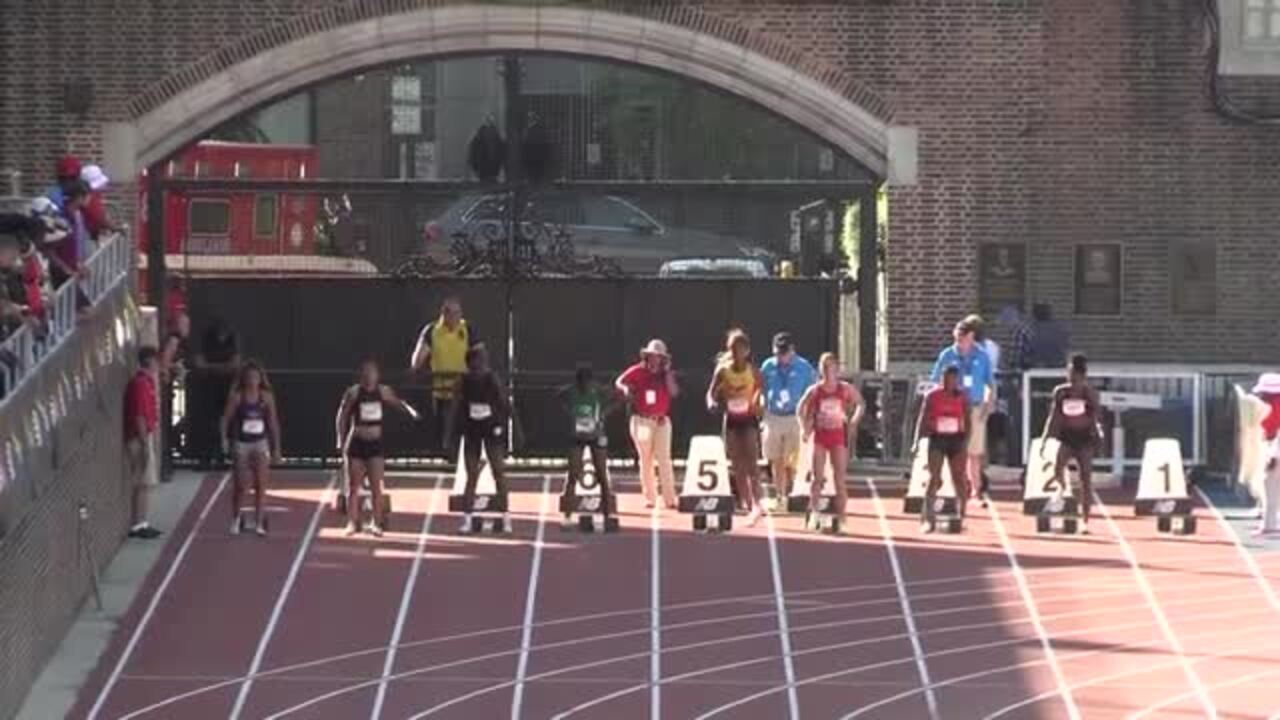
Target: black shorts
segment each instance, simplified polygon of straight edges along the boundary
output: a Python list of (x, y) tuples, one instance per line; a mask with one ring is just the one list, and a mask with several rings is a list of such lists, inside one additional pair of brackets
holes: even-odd
[(1070, 428), (1061, 428), (1056, 432), (1057, 439), (1060, 443), (1074, 451), (1089, 449), (1095, 449), (1097, 441), (1097, 435), (1095, 430), (1091, 428), (1072, 429)]
[(384, 457), (384, 452), (381, 439), (365, 439), (353, 436), (349, 440), (347, 451), (347, 456), (351, 459), (366, 460)]
[(602, 448), (607, 447), (607, 440), (605, 436), (588, 437), (578, 436), (573, 436), (573, 447), (580, 451), (584, 448)]
[(945, 457), (951, 458), (959, 455), (963, 455), (967, 454), (967, 439), (965, 435), (961, 434), (949, 434), (947, 435), (931, 435), (929, 438), (929, 447), (930, 453), (937, 451), (941, 452)]

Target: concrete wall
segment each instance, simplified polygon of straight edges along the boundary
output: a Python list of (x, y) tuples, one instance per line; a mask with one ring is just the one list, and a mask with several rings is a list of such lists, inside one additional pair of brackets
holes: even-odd
[[(1273, 221), (1280, 182), (1280, 147), (1276, 127), (1233, 122), (1216, 113), (1207, 91), (1214, 58), (1206, 42), (1205, 3), (1197, 0), (853, 0), (799, 3), (776, 0), (700, 0), (663, 16), (792, 59), (803, 75), (855, 89), (874, 115), (919, 130), (918, 185), (892, 190), (888, 317), (892, 360), (920, 360), (935, 354), (955, 319), (975, 306), (978, 245), (985, 242), (1026, 242), (1031, 297), (1050, 301), (1070, 323), (1078, 346), (1101, 360), (1141, 362), (1268, 362), (1280, 354), (1280, 333), (1259, 330), (1270, 310), (1254, 296), (1280, 269), (1280, 240)], [(200, 74), (192, 64), (243, 41), (250, 34), (278, 27), (285, 38), (310, 31), (295, 20), (308, 11), (326, 28), (362, 7), (430, 7), (455, 3), (437, 0), (343, 2), (339, 0), (223, 0), (192, 5), (143, 0), (90, 4), (60, 0), (37, 4), (4, 0), (6, 21), (0, 36), (6, 58), (0, 123), (0, 167), (18, 166), (34, 178), (46, 177), (54, 157), (65, 149), (98, 156), (103, 121), (125, 121)], [(1074, 316), (1074, 245), (1097, 242), (1122, 244), (1124, 292), (1122, 312), (1112, 316)], [(1191, 243), (1212, 246), (1213, 310), (1199, 315), (1174, 313), (1172, 300), (1178, 249)], [(1266, 110), (1280, 97), (1280, 78), (1232, 78), (1220, 84), (1243, 107)], [(78, 78), (93, 80), (93, 103), (83, 118), (61, 112), (62, 85)], [(603, 2), (543, 3), (548, 5), (611, 5)]]
[[(104, 567), (122, 541), (128, 522), (129, 496), (124, 477), (122, 408), (124, 389), (134, 364), (135, 346), (124, 333), (137, 324), (127, 300), (128, 288), (123, 286), (100, 304), (91, 318), (47, 360), (43, 370), (6, 403), (0, 419), (0, 565), (0, 718), (13, 718), (34, 679), (59, 644), (90, 588), (90, 565), (81, 553), (80, 539), (82, 532), (97, 567)], [(82, 524), (78, 510), (82, 502), (90, 512)]]

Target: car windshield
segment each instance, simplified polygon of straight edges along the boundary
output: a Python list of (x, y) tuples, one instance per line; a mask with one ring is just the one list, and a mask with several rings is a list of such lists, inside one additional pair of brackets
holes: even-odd
[(583, 203), (586, 225), (595, 227), (619, 229), (643, 229), (654, 232), (661, 229), (651, 217), (624, 199), (612, 196), (584, 197)]

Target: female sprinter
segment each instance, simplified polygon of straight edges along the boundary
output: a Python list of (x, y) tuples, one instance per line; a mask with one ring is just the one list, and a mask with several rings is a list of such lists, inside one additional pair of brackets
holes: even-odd
[(959, 515), (963, 518), (969, 494), (969, 484), (967, 480), (967, 441), (969, 417), (967, 396), (960, 384), (960, 369), (952, 364), (944, 370), (941, 386), (936, 386), (926, 394), (918, 421), (912, 452), (914, 458), (921, 437), (928, 437), (928, 461), (929, 482), (922, 507), (921, 532), (930, 533), (936, 528), (934, 501), (942, 482), (942, 468), (944, 460), (949, 465), (956, 495)]
[[(611, 513), (610, 507), (611, 489), (607, 472), (607, 438), (605, 432), (605, 420), (616, 408), (615, 397), (608, 389), (594, 381), (592, 369), (589, 365), (580, 365), (576, 370), (574, 383), (560, 391), (560, 396), (572, 420), (572, 439), (568, 453), (569, 474), (561, 496), (571, 504), (576, 496), (577, 486), (584, 474), (583, 455), (585, 449), (589, 448), (596, 481), (599, 485), (603, 517), (608, 518)], [(570, 522), (572, 512), (564, 512), (564, 520), (566, 524)]]
[(369, 527), (370, 534), (376, 537), (382, 536), (384, 521), (384, 450), (382, 444), (383, 406), (388, 405), (398, 407), (416, 421), (419, 417), (417, 411), (405, 401), (401, 400), (391, 388), (380, 383), (378, 363), (372, 359), (366, 359), (360, 365), (358, 382), (344, 392), (336, 418), (338, 446), (347, 460), (347, 509), (348, 521), (345, 532), (347, 536), (355, 535), (361, 528), (361, 512), (359, 492), (364, 480), (368, 479), (374, 512)]
[(752, 527), (758, 520), (762, 510), (758, 480), (758, 463), (760, 455), (759, 419), (763, 410), (762, 399), (763, 377), (751, 361), (749, 337), (742, 330), (734, 329), (728, 333), (725, 343), (725, 351), (720, 354), (706, 397), (707, 407), (712, 413), (724, 407), (723, 436), (726, 453), (730, 462), (732, 479), (738, 499), (749, 513), (747, 525)]
[(274, 396), (263, 368), (257, 361), (250, 360), (240, 370), (229, 395), (221, 422), (221, 433), (225, 450), (230, 449), (234, 459), (234, 479), (231, 496), (232, 521), (231, 532), (238, 535), (240, 528), (239, 516), (242, 498), (251, 476), (254, 485), (255, 531), (258, 536), (265, 536), (264, 515), (264, 499), (270, 464), (280, 460), (280, 429)]
[[(843, 519), (847, 500), (845, 482), (851, 438), (854, 438), (865, 408), (862, 396), (856, 387), (839, 379), (840, 365), (834, 353), (822, 353), (819, 364), (820, 380), (805, 393), (798, 410), (806, 441), (813, 440), (813, 481), (811, 487), (811, 507), (817, 507), (820, 499), (828, 461), (833, 469), (836, 513)], [(820, 529), (819, 518), (811, 512), (808, 521), (808, 528), (815, 530)]]
[[(466, 352), (467, 372), (457, 380), (453, 394), (453, 407), (449, 414), (445, 437), (447, 447), (453, 447), (453, 438), (458, 437), (463, 441), (466, 482), (464, 490), (464, 517), (459, 531), (463, 534), (470, 533), (472, 516), (470, 509), (474, 503), (476, 487), (482, 468), (481, 461), (482, 446), (492, 472), (498, 497), (506, 499), (508, 495), (504, 469), (506, 446), (506, 426), (511, 412), (504, 387), (490, 367), (487, 352), (483, 345), (476, 345)], [(511, 532), (511, 522), (505, 511), (503, 517), (503, 532)]]
[(1052, 436), (1060, 442), (1054, 468), (1055, 487), (1065, 489), (1064, 472), (1069, 461), (1074, 458), (1078, 467), (1081, 490), (1079, 497), (1083, 513), (1080, 533), (1087, 534), (1093, 494), (1091, 480), (1092, 465), (1097, 445), (1101, 440), (1099, 425), (1100, 400), (1097, 391), (1087, 383), (1087, 358), (1081, 354), (1073, 354), (1067, 367), (1068, 383), (1056, 387), (1053, 392), (1051, 409), (1041, 440), (1041, 456), (1045, 451), (1045, 440)]

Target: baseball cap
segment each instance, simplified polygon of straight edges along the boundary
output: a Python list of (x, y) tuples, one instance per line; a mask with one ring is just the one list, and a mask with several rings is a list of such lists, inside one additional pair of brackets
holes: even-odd
[(59, 179), (80, 177), (82, 170), (82, 165), (80, 160), (73, 156), (68, 155), (59, 159), (56, 166), (56, 175)]
[(99, 191), (105, 188), (109, 182), (109, 178), (100, 166), (96, 165), (86, 165), (80, 174), (81, 180), (85, 182), (92, 191)]
[(783, 331), (774, 335), (772, 343), (775, 351), (787, 351), (793, 348), (794, 344), (793, 339), (790, 333)]

